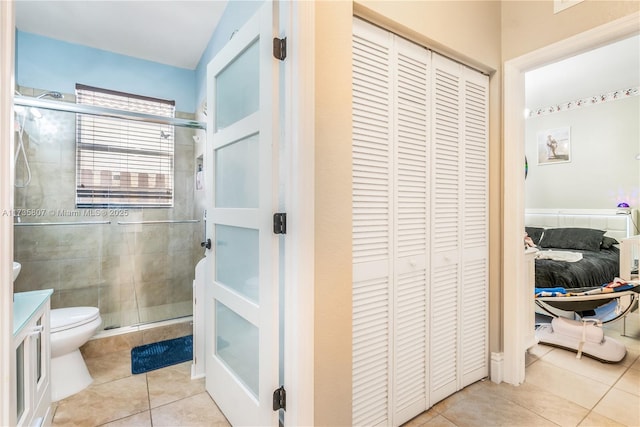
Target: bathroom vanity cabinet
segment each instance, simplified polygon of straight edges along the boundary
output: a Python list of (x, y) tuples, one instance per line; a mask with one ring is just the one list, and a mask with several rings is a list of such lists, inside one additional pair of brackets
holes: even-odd
[(13, 332), (15, 357), (15, 369), (12, 376), (12, 388), (16, 391), (12, 395), (12, 425), (19, 426), (46, 426), (51, 424), (50, 356), (50, 297), (53, 290), (43, 290), (14, 294), (14, 328)]

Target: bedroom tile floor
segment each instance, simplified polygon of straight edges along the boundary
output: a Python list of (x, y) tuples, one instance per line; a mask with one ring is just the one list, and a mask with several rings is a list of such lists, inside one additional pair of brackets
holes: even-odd
[[(605, 364), (589, 358), (575, 359), (575, 353), (542, 345), (532, 348), (527, 356), (526, 382), (518, 387), (505, 384), (496, 384), (488, 380), (477, 382), (444, 400), (407, 423), (406, 427), (472, 426), (640, 426), (640, 317), (636, 311), (627, 318), (627, 336), (621, 336), (622, 321), (607, 327), (606, 334), (625, 343), (628, 352), (624, 360), (617, 364)], [(190, 380), (190, 363), (185, 363), (138, 375), (130, 375), (130, 350), (124, 350), (101, 356), (85, 357), (95, 382), (82, 392), (54, 404), (53, 427), (68, 426), (90, 427), (97, 426), (160, 426), (175, 427), (198, 426), (226, 426), (230, 425), (206, 391), (203, 379)]]

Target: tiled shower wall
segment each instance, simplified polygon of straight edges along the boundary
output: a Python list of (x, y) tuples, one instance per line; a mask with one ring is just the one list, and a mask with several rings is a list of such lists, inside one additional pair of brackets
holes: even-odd
[[(75, 209), (75, 113), (41, 110), (42, 118), (25, 120), (23, 139), (32, 177), (30, 183), (23, 188), (15, 187), (16, 223), (37, 223), (111, 221), (103, 225), (15, 225), (14, 230), (14, 259), (22, 264), (22, 271), (14, 284), (16, 292), (53, 288), (52, 308), (88, 305), (99, 307), (105, 329), (175, 318), (192, 314), (192, 284), (196, 262), (204, 256), (200, 243), (203, 233), (202, 212), (196, 203), (194, 187), (196, 167), (194, 155), (194, 130), (175, 127), (174, 190), (174, 208), (120, 209)], [(177, 220), (199, 219), (199, 223), (119, 225), (118, 221)], [(21, 152), (16, 165), (16, 185), (24, 185), (27, 175), (24, 159)], [(18, 88), (23, 95), (37, 96), (40, 91)], [(74, 102), (74, 96), (65, 94), (65, 101)], [(193, 115), (177, 114), (180, 118), (194, 119)], [(16, 148), (19, 142), (16, 131)]]

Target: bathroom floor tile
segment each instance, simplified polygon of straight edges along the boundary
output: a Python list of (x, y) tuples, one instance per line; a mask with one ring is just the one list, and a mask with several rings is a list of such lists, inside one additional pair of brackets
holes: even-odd
[(117, 351), (103, 356), (86, 358), (85, 361), (90, 373), (94, 380), (94, 385), (100, 384), (131, 376), (131, 361), (130, 350)]
[(205, 382), (204, 378), (201, 379), (191, 380), (190, 376), (191, 366), (190, 362), (183, 363), (147, 373), (148, 388), (150, 404), (151, 409), (200, 393), (205, 392)]
[(134, 376), (97, 385), (92, 385), (81, 392), (59, 402), (58, 407), (54, 415), (53, 426), (62, 426), (66, 427), (79, 426), (85, 427), (96, 426), (123, 418), (149, 409), (149, 403), (146, 376)]
[(146, 411), (127, 417), (105, 424), (101, 427), (152, 427), (150, 411)]
[(207, 393), (205, 392), (159, 407), (151, 410), (152, 422), (154, 427), (190, 427), (194, 426), (211, 427), (229, 427), (231, 426), (217, 406)]

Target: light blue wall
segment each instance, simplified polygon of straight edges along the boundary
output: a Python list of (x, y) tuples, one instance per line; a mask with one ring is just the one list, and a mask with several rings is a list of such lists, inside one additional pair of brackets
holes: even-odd
[(230, 0), (195, 70), (184, 69), (131, 57), (20, 31), (16, 32), (16, 81), (18, 85), (67, 93), (74, 93), (76, 83), (159, 98), (175, 100), (177, 111), (193, 113), (206, 97), (206, 67), (210, 61), (230, 39), (234, 31), (238, 30), (258, 9), (265, 0)]
[(52, 90), (64, 93), (74, 93), (76, 83), (164, 99), (175, 100), (177, 111), (195, 113), (195, 71), (144, 60), (54, 39), (17, 30), (16, 39), (16, 81), (18, 85), (40, 89)]
[(233, 33), (237, 30), (253, 16), (264, 1), (242, 0), (230, 0), (219, 23), (212, 36), (203, 54), (195, 71), (196, 75), (196, 99), (197, 105), (200, 105), (206, 97), (206, 71), (207, 65), (210, 61), (230, 39)]

